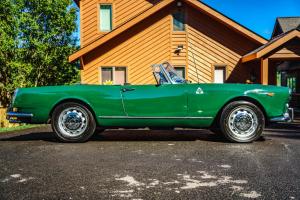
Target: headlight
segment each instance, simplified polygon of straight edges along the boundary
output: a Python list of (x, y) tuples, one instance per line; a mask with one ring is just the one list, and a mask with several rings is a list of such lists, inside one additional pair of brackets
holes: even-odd
[(12, 99), (12, 103), (11, 104), (13, 105), (15, 101), (17, 94), (19, 90), (18, 87), (14, 92)]

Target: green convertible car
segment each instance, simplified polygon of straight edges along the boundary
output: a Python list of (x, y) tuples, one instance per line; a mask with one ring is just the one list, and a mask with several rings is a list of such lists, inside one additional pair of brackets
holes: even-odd
[(7, 113), (8, 120), (12, 123), (27, 123), (38, 124), (51, 123), (55, 134), (59, 140), (66, 142), (83, 142), (88, 140), (97, 129), (104, 130), (108, 128), (142, 128), (147, 127), (151, 129), (180, 127), (185, 128), (207, 128), (215, 132), (221, 133), (229, 140), (235, 142), (252, 142), (260, 137), (266, 124), (270, 122), (292, 121), (293, 117), (293, 111), (288, 105), (290, 97), (289, 88), (272, 86), (237, 84), (192, 84), (178, 76), (172, 65), (167, 62), (153, 66), (153, 72), (157, 85), (83, 85), (23, 88), (17, 89), (14, 94), (12, 102)]

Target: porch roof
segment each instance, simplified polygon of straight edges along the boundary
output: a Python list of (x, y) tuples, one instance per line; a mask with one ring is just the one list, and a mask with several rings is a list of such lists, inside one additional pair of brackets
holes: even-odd
[(243, 63), (251, 61), (257, 59), (261, 58), (272, 51), (291, 40), (295, 38), (300, 38), (300, 27), (295, 28), (297, 29), (293, 29), (285, 33), (283, 33), (277, 36), (272, 39), (267, 43), (260, 47), (256, 49), (242, 57), (242, 61)]

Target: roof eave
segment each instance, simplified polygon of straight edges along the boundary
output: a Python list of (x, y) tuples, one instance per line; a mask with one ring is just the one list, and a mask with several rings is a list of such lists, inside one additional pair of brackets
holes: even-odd
[(248, 62), (253, 60), (261, 58), (275, 49), (279, 47), (289, 41), (297, 37), (300, 38), (300, 31), (296, 29), (294, 30), (293, 30), (286, 35), (275, 42), (254, 53), (247, 55), (246, 55), (241, 59), (242, 63)]
[(252, 53), (254, 54), (247, 55), (243, 57), (242, 56), (241, 62), (244, 63), (254, 60), (258, 58), (257, 55), (257, 53)]
[[(164, 0), (134, 18), (100, 38), (96, 40), (92, 43), (80, 49), (80, 50), (69, 56), (69, 62), (72, 62), (78, 59), (82, 56), (96, 48), (107, 41), (113, 38), (119, 34), (155, 13), (164, 7), (170, 4), (176, 0)], [(263, 44), (267, 43), (267, 40), (255, 33), (249, 30), (245, 27), (241, 25), (210, 7), (202, 2), (197, 1), (193, 0), (184, 0), (185, 2), (194, 7), (201, 10), (210, 16), (215, 18), (235, 30), (241, 33), (250, 39), (258, 43)]]

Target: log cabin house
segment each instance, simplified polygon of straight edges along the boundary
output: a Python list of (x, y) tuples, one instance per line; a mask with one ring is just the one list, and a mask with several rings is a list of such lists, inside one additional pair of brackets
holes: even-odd
[(108, 81), (114, 84), (154, 84), (155, 80), (152, 75), (151, 65), (165, 61), (169, 61), (173, 64), (180, 75), (193, 82), (208, 83), (223, 83), (227, 82), (236, 83), (253, 83), (286, 85), (292, 87), (295, 99), (300, 92), (300, 47), (300, 26), (299, 18), (277, 18), (272, 37), (269, 41), (200, 1), (196, 0), (75, 0), (80, 9), (80, 34), (81, 48), (69, 57), (70, 63), (79, 59), (81, 67), (81, 82), (85, 84), (102, 84)]

